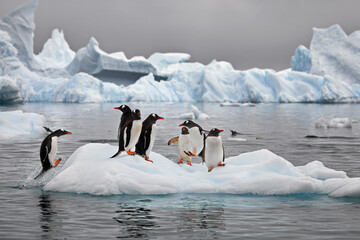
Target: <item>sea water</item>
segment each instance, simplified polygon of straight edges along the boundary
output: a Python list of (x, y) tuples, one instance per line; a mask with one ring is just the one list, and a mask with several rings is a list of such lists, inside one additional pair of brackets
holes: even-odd
[[(40, 164), (39, 147), (45, 135), (40, 137), (31, 139), (15, 139), (0, 142), (0, 239), (91, 239), (108, 238), (179, 239), (189, 238), (196, 239), (222, 239), (226, 238), (239, 239), (287, 239), (291, 237), (299, 239), (359, 239), (360, 198), (332, 198), (325, 195), (306, 194), (278, 196), (215, 194), (126, 195), (97, 196), (43, 191), (43, 185), (25, 188), (21, 186)], [(221, 133), (227, 157), (261, 149), (268, 149), (289, 161), (297, 167), (315, 160), (321, 161), (326, 167), (345, 171), (349, 177), (360, 177), (360, 122), (360, 104), (259, 104), (254, 107), (221, 107), (216, 103), (207, 104), (195, 104), (201, 111), (209, 115), (210, 119), (194, 120), (207, 130), (216, 127), (225, 131)], [(84, 104), (27, 103), (25, 104), (0, 106), (0, 111), (20, 110), (42, 114), (47, 119), (47, 126), (53, 129), (64, 128), (74, 134), (59, 138), (58, 156), (63, 159), (59, 166), (47, 175), (45, 182), (51, 179), (61, 168), (68, 157), (79, 147), (91, 142), (117, 144), (116, 137), (121, 112), (113, 109), (121, 103)], [(191, 103), (129, 103), (129, 107), (141, 109), (143, 119), (154, 112), (166, 119), (158, 121), (157, 137), (153, 150), (176, 162), (178, 161), (176, 144), (168, 146), (167, 141), (180, 133), (179, 124), (185, 120), (178, 117), (182, 114), (190, 112)], [(328, 119), (339, 117), (349, 117), (353, 119), (352, 128), (315, 128), (315, 121), (321, 117)], [(231, 136), (230, 129), (242, 133), (236, 136)], [(201, 162), (200, 158), (194, 158), (193, 162)], [(306, 138), (310, 135), (316, 137)]]

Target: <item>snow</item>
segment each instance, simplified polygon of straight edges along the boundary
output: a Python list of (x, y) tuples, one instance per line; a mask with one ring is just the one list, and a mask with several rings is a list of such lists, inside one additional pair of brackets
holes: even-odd
[(107, 144), (91, 143), (78, 148), (70, 157), (56, 176), (44, 186), (44, 190), (51, 191), (82, 193), (97, 195), (128, 194), (160, 194), (183, 193), (218, 193), (241, 194), (276, 195), (301, 194), (326, 194), (333, 197), (354, 196), (360, 196), (360, 178), (349, 178), (344, 171), (338, 171), (325, 167), (322, 163), (317, 161), (311, 162), (304, 166), (295, 167), (290, 162), (266, 149), (241, 154), (237, 156), (225, 159), (226, 166), (215, 168), (211, 173), (207, 172), (206, 165), (193, 163), (193, 166), (179, 165), (163, 156), (154, 152), (150, 153), (150, 157), (155, 163), (146, 162), (141, 156), (129, 156), (124, 153), (116, 158), (109, 158), (116, 151), (118, 147)]
[(352, 119), (350, 118), (334, 118), (327, 121), (327, 120), (323, 118), (320, 118), (316, 121), (315, 126), (317, 128), (352, 128)]
[[(277, 72), (270, 69), (259, 69), (255, 68), (243, 71), (235, 70), (229, 62), (214, 60), (206, 65), (190, 61), (190, 55), (185, 53), (154, 53), (147, 59), (141, 56), (128, 59), (124, 52), (107, 53), (101, 49), (95, 38), (91, 38), (88, 45), (73, 53), (66, 41), (63, 32), (55, 29), (39, 55), (33, 55), (34, 16), (37, 0), (34, 0), (4, 17), (0, 23), (0, 102), (31, 102), (35, 101), (48, 102), (114, 102), (131, 101), (158, 102), (214, 102), (238, 104), (247, 103), (287, 103), (294, 102), (339, 103), (360, 102), (360, 32), (355, 32), (348, 37), (338, 24), (326, 29), (314, 29), (314, 34), (309, 51), (305, 46), (299, 46), (290, 62), (292, 68)], [(92, 75), (100, 74), (104, 71), (123, 73), (136, 73), (144, 76), (129, 86), (117, 85), (97, 79)], [(154, 80), (159, 78), (168, 80), (164, 81)]]
[(45, 124), (45, 119), (42, 115), (35, 113), (25, 113), (20, 110), (15, 111), (10, 111), (0, 112), (0, 140), (17, 139), (21, 140), (25, 138), (35, 138), (46, 132), (43, 128)]

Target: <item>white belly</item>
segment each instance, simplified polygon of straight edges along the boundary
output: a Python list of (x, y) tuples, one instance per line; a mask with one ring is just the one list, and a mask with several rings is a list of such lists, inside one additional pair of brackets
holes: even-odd
[[(130, 150), (135, 146), (138, 141), (141, 131), (142, 127), (142, 123), (141, 120), (134, 120), (132, 124), (130, 140), (129, 143), (127, 147), (125, 147), (125, 151), (129, 151)], [(124, 142), (126, 145), (126, 134), (124, 134)]]
[(205, 161), (208, 168), (213, 167), (217, 167), (219, 163), (221, 163), (223, 160), (223, 155), (222, 140), (220, 136), (216, 137), (207, 137), (205, 145)]
[(153, 123), (152, 128), (150, 139), (150, 143), (148, 148), (145, 153), (147, 157), (148, 155), (148, 158), (153, 147), (155, 141), (157, 128), (156, 124), (154, 124)]
[(197, 155), (202, 151), (204, 143), (203, 140), (204, 142), (203, 138), (204, 138), (197, 127), (194, 127), (188, 130), (190, 134), (192, 147), (191, 152), (192, 152)]
[(57, 152), (58, 142), (58, 137), (55, 136), (51, 138), (51, 149), (49, 153), (48, 154), (48, 158), (50, 163), (53, 168), (54, 166), (54, 164)]
[(178, 152), (180, 159), (185, 159), (183, 160), (190, 161), (191, 159), (191, 157), (185, 154), (184, 151), (187, 152), (191, 151), (192, 150), (191, 145), (192, 147), (191, 143), (190, 134), (186, 134), (186, 135), (181, 134), (179, 135), (178, 144)]

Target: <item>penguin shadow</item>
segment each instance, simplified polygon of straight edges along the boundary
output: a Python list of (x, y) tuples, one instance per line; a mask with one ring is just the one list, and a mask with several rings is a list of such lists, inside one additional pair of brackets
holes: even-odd
[(144, 207), (136, 206), (129, 206), (126, 204), (119, 204), (119, 208), (120, 209), (116, 210), (117, 216), (113, 218), (119, 225), (119, 236), (116, 238), (126, 238), (124, 239), (133, 238), (140, 238), (149, 239), (149, 233), (154, 229), (158, 227), (156, 223), (155, 216), (153, 216), (150, 209)]

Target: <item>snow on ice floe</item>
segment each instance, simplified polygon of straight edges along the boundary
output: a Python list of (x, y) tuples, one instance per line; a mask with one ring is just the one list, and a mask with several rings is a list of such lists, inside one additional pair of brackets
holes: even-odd
[(205, 165), (194, 163), (192, 167), (187, 165), (179, 165), (159, 154), (152, 152), (150, 156), (154, 163), (147, 162), (141, 156), (129, 156), (124, 153), (116, 158), (109, 158), (116, 151), (118, 147), (107, 144), (92, 143), (82, 146), (75, 151), (66, 162), (60, 172), (49, 182), (44, 186), (44, 190), (53, 191), (79, 193), (87, 193), (95, 195), (128, 194), (160, 194), (183, 193), (218, 193), (241, 194), (280, 195), (311, 193), (316, 194), (326, 194), (337, 197), (348, 196), (360, 196), (359, 178), (348, 178), (345, 172), (327, 168), (321, 162), (315, 161), (303, 166), (296, 167), (286, 160), (268, 150), (261, 150), (242, 154), (238, 156), (227, 158), (225, 167), (217, 167), (209, 174)]
[(334, 118), (327, 121), (327, 120), (323, 118), (319, 118), (315, 123), (315, 127), (318, 128), (352, 128), (352, 119), (350, 118)]
[(32, 138), (37, 137), (46, 131), (41, 127), (45, 125), (45, 119), (42, 115), (35, 113), (25, 113), (20, 110), (15, 111), (10, 111), (0, 112), (0, 140)]
[[(38, 56), (33, 55), (34, 13), (38, 1), (34, 0), (4, 17), (0, 23), (0, 102), (42, 101), (47, 102), (117, 102), (121, 101), (172, 102), (215, 102), (250, 103), (269, 102), (281, 103), (296, 102), (329, 102), (333, 103), (344, 102), (360, 102), (360, 80), (359, 44), (360, 34), (356, 31), (348, 37), (338, 25), (325, 29), (315, 29), (310, 50), (300, 45), (291, 61), (292, 69), (277, 72), (273, 70), (255, 68), (244, 71), (235, 70), (230, 63), (214, 61), (206, 65), (188, 62), (191, 55), (184, 53), (155, 53), (148, 58), (142, 57), (127, 59), (124, 52), (108, 53), (101, 50), (95, 38), (91, 38), (88, 45), (74, 53), (69, 47), (62, 32), (54, 30), (51, 39), (46, 43), (42, 52)], [(105, 71), (134, 73), (146, 75), (133, 84), (126, 87), (100, 81), (92, 75)], [(167, 81), (155, 81), (164, 77)]]

